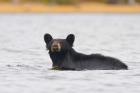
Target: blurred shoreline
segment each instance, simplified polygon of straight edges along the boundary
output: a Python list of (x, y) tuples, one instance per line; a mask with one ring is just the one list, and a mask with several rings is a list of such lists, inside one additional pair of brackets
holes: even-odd
[(35, 4), (22, 4), (18, 5), (8, 4), (0, 4), (0, 13), (133, 13), (131, 14), (136, 13), (140, 13), (140, 5), (116, 5), (106, 4), (90, 3), (84, 3), (86, 4), (72, 5), (51, 5)]

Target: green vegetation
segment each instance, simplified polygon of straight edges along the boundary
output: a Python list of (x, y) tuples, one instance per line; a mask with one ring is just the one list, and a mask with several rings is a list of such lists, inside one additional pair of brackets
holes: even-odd
[(140, 0), (137, 0), (135, 1), (140, 3)]
[(6, 2), (11, 2), (11, 0), (0, 0), (1, 3)]
[(78, 2), (78, 0), (47, 0), (49, 4), (50, 3), (62, 5), (65, 4), (67, 5), (70, 4), (74, 4)]
[(38, 3), (51, 4), (61, 4), (59, 5), (66, 4), (74, 4), (78, 2), (80, 0), (0, 0), (0, 3), (10, 3), (14, 2), (27, 3)]
[(126, 4), (131, 2), (129, 1), (133, 2), (140, 3), (140, 0), (0, 0), (0, 3), (11, 3), (15, 2), (26, 3), (39, 3), (50, 4), (54, 4), (65, 5), (66, 3), (66, 5), (70, 4), (74, 4), (82, 2), (92, 2), (105, 3), (120, 4)]

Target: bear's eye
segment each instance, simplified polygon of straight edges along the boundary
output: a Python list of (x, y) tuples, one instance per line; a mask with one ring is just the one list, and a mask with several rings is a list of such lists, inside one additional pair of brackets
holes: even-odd
[(63, 42), (59, 42), (60, 46), (62, 47), (63, 46)]

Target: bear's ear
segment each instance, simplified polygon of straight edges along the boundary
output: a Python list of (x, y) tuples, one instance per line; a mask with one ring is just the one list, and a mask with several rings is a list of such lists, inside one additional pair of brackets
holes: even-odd
[(69, 34), (66, 39), (67, 42), (72, 46), (73, 46), (73, 41), (74, 43), (75, 38), (74, 34)]
[(47, 33), (44, 35), (44, 40), (46, 43), (47, 44), (53, 39), (51, 35)]

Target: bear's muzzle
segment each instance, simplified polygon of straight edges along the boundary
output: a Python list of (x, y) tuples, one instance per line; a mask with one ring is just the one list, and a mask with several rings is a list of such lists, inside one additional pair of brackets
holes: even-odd
[(60, 52), (61, 50), (61, 46), (59, 42), (53, 42), (53, 43), (51, 47), (51, 52)]

